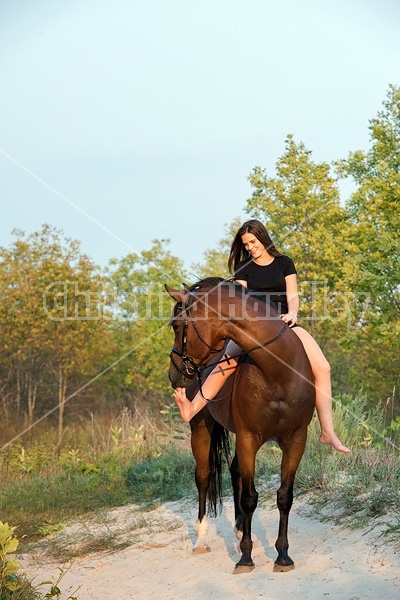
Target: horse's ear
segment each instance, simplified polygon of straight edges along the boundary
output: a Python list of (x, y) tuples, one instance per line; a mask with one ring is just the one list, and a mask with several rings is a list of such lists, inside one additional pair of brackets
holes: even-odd
[(183, 287), (185, 291), (185, 292), (190, 293), (190, 289), (188, 285), (184, 283), (182, 283)]
[(181, 302), (181, 303), (186, 301), (188, 296), (187, 292), (179, 290), (174, 289), (169, 286), (165, 283), (165, 288), (168, 294), (177, 302)]

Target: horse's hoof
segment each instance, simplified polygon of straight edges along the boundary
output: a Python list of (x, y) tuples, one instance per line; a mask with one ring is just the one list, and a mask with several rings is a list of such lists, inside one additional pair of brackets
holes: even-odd
[(211, 552), (211, 550), (210, 546), (197, 546), (199, 547), (194, 547), (193, 552), (194, 553), (192, 554), (199, 555)]
[(249, 573), (253, 571), (255, 567), (254, 562), (253, 565), (236, 565), (234, 570), (233, 573), (234, 574), (236, 575), (237, 574)]
[(273, 572), (286, 572), (295, 569), (295, 567), (294, 563), (293, 563), (289, 565), (280, 565), (276, 563), (274, 563)]

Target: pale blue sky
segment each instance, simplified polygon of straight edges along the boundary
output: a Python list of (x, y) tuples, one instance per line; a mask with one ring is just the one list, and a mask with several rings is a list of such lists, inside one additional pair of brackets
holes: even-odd
[(312, 151), (315, 160), (328, 162), (369, 146), (368, 123), (382, 107), (390, 83), (400, 85), (400, 4), (395, 0), (288, 0), (282, 3), (275, 0), (0, 0), (0, 196), (1, 202), (0, 245), (10, 245), (12, 228), (21, 228), (28, 233), (40, 229), (42, 222), (51, 223), (82, 243), (82, 249), (103, 266), (111, 258), (150, 248), (152, 238), (171, 238), (171, 251), (189, 263), (202, 260), (202, 253), (224, 236), (224, 226), (238, 216), (245, 220), (244, 203), (252, 193), (246, 177), (257, 164), (273, 175), (275, 162), (283, 152), (285, 136), (290, 133)]

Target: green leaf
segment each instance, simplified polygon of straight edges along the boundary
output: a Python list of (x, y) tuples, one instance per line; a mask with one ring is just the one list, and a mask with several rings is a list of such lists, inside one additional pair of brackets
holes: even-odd
[(19, 543), (17, 538), (14, 537), (7, 540), (7, 541), (4, 545), (4, 551), (7, 553), (12, 553), (16, 551), (18, 547)]
[(19, 562), (13, 559), (8, 559), (5, 566), (3, 570), (4, 575), (9, 576), (13, 575), (18, 571), (20, 566)]

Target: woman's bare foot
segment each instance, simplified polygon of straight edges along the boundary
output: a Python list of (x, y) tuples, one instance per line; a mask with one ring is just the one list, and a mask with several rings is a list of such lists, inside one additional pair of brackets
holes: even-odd
[(322, 433), (319, 439), (319, 441), (323, 444), (327, 445), (331, 445), (335, 450), (345, 453), (349, 453), (352, 451), (351, 450), (342, 444), (339, 439), (334, 432), (332, 434), (324, 433)]
[(196, 406), (192, 402), (187, 399), (185, 388), (176, 388), (173, 393), (175, 401), (180, 411), (182, 418), (184, 422), (189, 422), (195, 415), (199, 409), (196, 410)]

